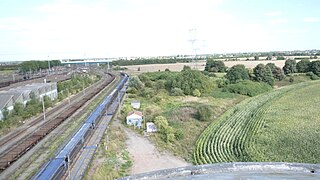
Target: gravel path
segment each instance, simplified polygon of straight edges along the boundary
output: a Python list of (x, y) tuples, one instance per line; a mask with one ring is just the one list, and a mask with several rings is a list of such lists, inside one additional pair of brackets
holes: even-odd
[(127, 148), (133, 160), (133, 165), (130, 173), (131, 175), (141, 173), (158, 170), (166, 169), (171, 168), (182, 167), (191, 165), (183, 160), (170, 154), (166, 152), (165, 153), (161, 152), (161, 153), (157, 150), (153, 143), (151, 142), (146, 138), (136, 134), (136, 133), (129, 129), (125, 128), (125, 132), (128, 138), (126, 144), (127, 144)]

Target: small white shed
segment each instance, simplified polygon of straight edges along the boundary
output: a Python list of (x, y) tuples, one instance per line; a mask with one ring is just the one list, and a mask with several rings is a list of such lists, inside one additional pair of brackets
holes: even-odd
[(146, 123), (147, 128), (147, 132), (157, 132), (157, 129), (154, 123), (153, 122), (150, 122)]
[(139, 109), (140, 107), (140, 101), (138, 100), (132, 100), (131, 105), (134, 109)]
[(127, 124), (129, 125), (133, 125), (140, 128), (142, 125), (143, 120), (143, 116), (142, 112), (138, 111), (131, 111), (133, 112), (129, 112), (126, 118)]

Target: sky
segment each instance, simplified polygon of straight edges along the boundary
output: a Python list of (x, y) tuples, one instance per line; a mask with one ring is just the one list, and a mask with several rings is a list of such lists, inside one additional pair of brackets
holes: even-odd
[(314, 0), (27, 0), (0, 0), (0, 61), (61, 59), (74, 58), (128, 57), (137, 56), (149, 56), (210, 53), (227, 53), (319, 49), (320, 31), (320, 0)]

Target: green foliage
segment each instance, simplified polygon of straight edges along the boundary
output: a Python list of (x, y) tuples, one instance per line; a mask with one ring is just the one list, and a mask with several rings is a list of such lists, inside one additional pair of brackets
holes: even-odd
[(246, 69), (244, 65), (240, 64), (233, 66), (227, 71), (226, 78), (232, 83), (236, 83), (243, 80), (248, 80), (249, 78), (249, 73), (247, 69)]
[(19, 116), (21, 116), (23, 114), (24, 110), (24, 105), (21, 103), (18, 102), (14, 104), (14, 110), (13, 114)]
[(302, 73), (306, 73), (310, 71), (310, 67), (311, 63), (310, 60), (302, 60), (298, 62), (296, 66), (297, 66), (297, 72)]
[(183, 70), (181, 71), (191, 70), (191, 67), (189, 66), (184, 65), (183, 68)]
[(263, 64), (259, 64), (253, 69), (254, 73), (254, 77), (255, 75), (254, 79), (259, 82), (264, 82), (272, 86), (273, 86), (274, 82), (274, 80), (272, 72), (270, 68), (268, 67), (270, 66), (266, 66)]
[(44, 98), (44, 104), (45, 108), (52, 107), (53, 105), (53, 101), (51, 100), (52, 99), (47, 96), (42, 97)]
[(178, 88), (182, 89), (185, 95), (192, 95), (193, 91), (196, 89), (197, 89), (202, 93), (210, 92), (213, 87), (213, 85), (209, 77), (208, 77), (204, 75), (199, 71), (193, 70), (185, 70), (187, 71), (183, 71), (178, 75), (171, 78), (167, 81), (167, 86), (169, 89)]
[(9, 115), (9, 112), (6, 106), (2, 111), (3, 119), (3, 120), (7, 120)]
[(171, 88), (170, 95), (173, 96), (184, 96), (183, 90), (182, 90), (179, 88), (173, 88), (172, 90)]
[(254, 60), (259, 60), (259, 56), (254, 56)]
[(201, 92), (197, 89), (195, 89), (192, 94), (194, 95), (192, 96), (199, 97), (201, 96)]
[(316, 61), (312, 61), (310, 65), (310, 71), (311, 71), (318, 76), (320, 76), (320, 61), (318, 60)]
[(309, 78), (312, 80), (319, 80), (320, 78), (320, 77), (314, 74), (315, 75), (313, 75)]
[(211, 120), (213, 113), (212, 107), (208, 105), (200, 105), (197, 110), (197, 116), (200, 121), (207, 121)]
[(283, 68), (283, 70), (285, 74), (289, 74), (296, 73), (297, 71), (296, 64), (297, 64), (295, 60), (287, 60), (286, 59), (285, 64)]
[[(25, 73), (30, 71), (34, 72), (35, 71), (39, 71), (41, 69), (48, 69), (48, 61), (26, 61), (22, 62), (19, 66), (20, 66), (20, 71)], [(59, 66), (61, 66), (61, 62), (58, 60), (51, 60), (50, 62), (49, 60), (50, 66), (50, 67)]]
[(283, 56), (277, 56), (277, 58), (275, 59), (280, 60), (285, 60), (285, 57)]
[(265, 83), (254, 82), (247, 80), (234, 84), (230, 84), (223, 88), (223, 90), (229, 92), (234, 93), (251, 96), (251, 97), (268, 91), (272, 89), (273, 88), (269, 85)]
[(222, 88), (228, 85), (229, 83), (230, 85), (230, 81), (227, 79), (223, 77), (221, 78), (220, 78), (216, 80), (216, 84), (218, 85), (218, 88)]
[(280, 67), (278, 67), (273, 63), (269, 63), (265, 65), (268, 66), (270, 68), (273, 75), (274, 79), (281, 81), (285, 78), (285, 75), (283, 71)]
[(129, 83), (128, 86), (134, 88), (139, 91), (143, 89), (144, 88), (144, 84), (142, 83), (138, 77), (132, 77), (129, 79)]
[(225, 72), (227, 68), (226, 67), (223, 61), (219, 61), (210, 59), (208, 60), (207, 60), (205, 68), (205, 71), (212, 72)]
[(160, 133), (165, 133), (165, 131), (169, 125), (167, 119), (165, 117), (161, 116), (158, 116), (154, 118), (154, 122), (157, 128)]
[(163, 138), (167, 143), (174, 142), (175, 138), (174, 129), (171, 127), (170, 127), (168, 122), (166, 118), (162, 116), (157, 116), (154, 120), (154, 122), (160, 134), (161, 133), (163, 136)]

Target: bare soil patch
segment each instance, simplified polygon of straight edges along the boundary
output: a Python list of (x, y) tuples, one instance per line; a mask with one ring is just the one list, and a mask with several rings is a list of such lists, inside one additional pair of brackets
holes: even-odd
[(137, 134), (131, 130), (126, 128), (125, 132), (128, 138), (127, 142), (127, 148), (133, 160), (133, 164), (130, 175), (141, 173), (171, 168), (182, 167), (186, 166), (191, 165), (183, 160), (167, 152), (159, 152), (154, 145), (150, 140)]

